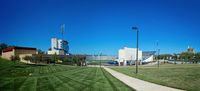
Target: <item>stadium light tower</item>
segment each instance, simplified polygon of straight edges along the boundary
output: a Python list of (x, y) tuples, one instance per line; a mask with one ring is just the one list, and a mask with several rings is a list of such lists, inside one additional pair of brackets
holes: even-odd
[(136, 47), (137, 45), (136, 54), (136, 75), (138, 72), (138, 42), (139, 38), (138, 33), (139, 35), (139, 29), (136, 27), (132, 27), (132, 30), (135, 30), (137, 33), (137, 40)]

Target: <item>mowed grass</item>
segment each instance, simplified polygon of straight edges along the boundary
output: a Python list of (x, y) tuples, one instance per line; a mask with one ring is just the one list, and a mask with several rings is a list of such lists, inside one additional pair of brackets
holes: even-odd
[(110, 67), (113, 69), (120, 72), (128, 75), (134, 77), (145, 80), (151, 82), (167, 86), (176, 88), (183, 89), (189, 91), (200, 91), (200, 65), (198, 64), (182, 64), (178, 65), (170, 64), (163, 64), (162, 66), (161, 64), (158, 70), (157, 65), (151, 66), (140, 66), (139, 69), (139, 73), (137, 74), (135, 74), (135, 66), (129, 67)]
[(18, 63), (14, 64), (14, 63), (7, 60), (4, 60), (0, 59), (0, 91), (52, 91), (133, 91), (133, 89), (127, 86), (112, 76), (102, 68), (86, 67), (67, 66), (65, 65), (28, 65), (20, 63)]

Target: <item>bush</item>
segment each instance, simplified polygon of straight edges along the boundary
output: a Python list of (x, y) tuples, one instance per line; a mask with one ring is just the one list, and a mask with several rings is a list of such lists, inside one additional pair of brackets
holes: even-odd
[(19, 61), (20, 60), (19, 56), (15, 55), (16, 56), (13, 55), (10, 57), (11, 61), (16, 62), (14, 61)]
[(27, 61), (28, 64), (28, 61), (32, 61), (33, 57), (32, 59), (32, 56), (26, 56), (22, 58)]

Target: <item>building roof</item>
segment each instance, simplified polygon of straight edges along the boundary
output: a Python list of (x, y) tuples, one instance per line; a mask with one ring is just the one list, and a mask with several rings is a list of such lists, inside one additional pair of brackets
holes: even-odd
[(13, 51), (11, 50), (15, 49), (21, 49), (32, 50), (36, 50), (36, 48), (26, 47), (13, 46), (12, 47), (8, 47), (4, 49), (3, 48), (3, 52)]

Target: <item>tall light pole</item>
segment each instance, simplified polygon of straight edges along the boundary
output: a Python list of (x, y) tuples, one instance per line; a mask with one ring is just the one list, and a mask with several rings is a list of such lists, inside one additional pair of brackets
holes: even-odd
[(138, 72), (138, 46), (139, 34), (138, 36), (139, 32), (139, 29), (136, 27), (132, 27), (132, 30), (136, 30), (137, 34), (137, 39), (136, 48), (137, 46), (136, 53), (136, 75)]
[(158, 69), (159, 67), (159, 53), (160, 49), (158, 47), (158, 40), (156, 44), (157, 46), (157, 57)]
[(100, 53), (100, 69), (102, 64), (101, 63), (101, 57), (102, 53)]

